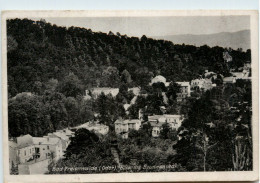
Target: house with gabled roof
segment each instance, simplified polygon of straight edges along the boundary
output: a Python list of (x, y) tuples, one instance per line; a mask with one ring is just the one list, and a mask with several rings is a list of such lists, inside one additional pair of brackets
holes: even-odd
[(43, 157), (45, 156), (47, 160), (47, 158), (51, 158), (56, 161), (62, 158), (63, 156), (62, 143), (60, 138), (56, 137), (53, 137), (46, 136), (42, 137), (33, 137), (33, 142), (35, 146), (35, 152), (41, 156), (39, 157)]
[(47, 159), (51, 158), (55, 160), (57, 160), (61, 158), (63, 154), (62, 152), (62, 148), (61, 139), (57, 137), (47, 137), (49, 136), (41, 137), (32, 137), (32, 136), (28, 134), (23, 136), (17, 137), (17, 145), (18, 157), (19, 163), (25, 163), (35, 159)]
[(141, 126), (141, 120), (137, 119), (127, 119), (125, 120), (121, 118), (117, 120), (116, 120), (114, 124), (115, 124), (115, 130), (116, 134), (121, 135), (121, 136), (123, 139), (127, 139), (128, 138), (128, 134), (130, 130), (139, 130)]
[(62, 146), (62, 150), (63, 152), (66, 151), (67, 148), (70, 143), (70, 137), (65, 133), (61, 130), (51, 133), (48, 133), (48, 137), (60, 138), (61, 140)]

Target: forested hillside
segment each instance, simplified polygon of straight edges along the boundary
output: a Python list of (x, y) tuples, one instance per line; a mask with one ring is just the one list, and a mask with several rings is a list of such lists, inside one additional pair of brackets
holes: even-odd
[[(231, 76), (231, 70), (235, 72), (243, 70), (244, 64), (251, 62), (251, 51), (233, 50), (229, 48), (202, 46), (179, 45), (169, 41), (151, 39), (144, 36), (140, 38), (109, 32), (110, 33), (93, 32), (89, 29), (76, 27), (61, 27), (48, 23), (43, 20), (39, 21), (24, 19), (13, 19), (7, 21), (8, 93), (8, 132), (10, 139), (28, 134), (34, 137), (41, 137), (60, 129), (75, 127), (87, 122), (95, 122), (108, 126), (109, 130), (107, 135), (96, 134), (86, 129), (77, 130), (65, 152), (65, 158), (51, 164), (49, 173), (71, 173), (67, 171), (59, 172), (52, 171), (52, 167), (74, 167), (118, 165), (139, 165), (143, 167), (149, 166), (176, 165), (174, 168), (161, 170), (157, 169), (140, 169), (132, 170), (137, 172), (162, 171), (251, 171), (253, 167), (252, 154), (252, 83), (250, 77), (235, 80), (235, 82), (224, 82), (223, 76)], [(205, 90), (197, 86), (193, 87), (190, 96), (186, 95), (183, 88), (175, 81), (190, 81), (204, 74), (205, 70), (216, 73), (216, 79), (210, 79), (216, 85)], [(163, 114), (181, 115), (182, 121), (180, 127), (172, 128), (166, 120), (159, 129), (158, 137), (154, 137), (152, 132), (157, 125), (152, 126), (147, 117)], [(127, 127), (128, 138), (124, 140), (121, 133), (116, 133), (115, 121), (119, 119), (136, 119), (143, 114), (142, 126), (137, 128)], [(101, 93), (95, 98), (92, 90), (87, 97), (84, 91), (93, 87), (114, 87), (119, 89), (116, 95)], [(166, 87), (165, 82), (158, 81), (149, 86), (151, 78), (159, 74), (165, 77), (170, 85)], [(94, 172), (100, 173), (133, 171), (115, 169)], [(140, 93), (135, 94), (127, 89), (137, 86), (141, 88)], [(183, 95), (183, 91), (185, 95), (182, 101), (177, 101), (177, 94)], [(90, 170), (81, 170), (73, 173), (94, 173)]]
[[(29, 91), (38, 94), (42, 94), (46, 89), (51, 79), (57, 80), (60, 88), (60, 92), (67, 96), (75, 96), (79, 94), (84, 95), (84, 89), (94, 86), (120, 87), (121, 83), (126, 83), (130, 86), (143, 86), (147, 84), (152, 76), (159, 74), (163, 75), (170, 81), (189, 81), (194, 78), (203, 73), (205, 69), (223, 74), (225, 77), (229, 72), (223, 58), (224, 47), (215, 47), (211, 48), (205, 45), (200, 47), (185, 45), (177, 45), (169, 41), (151, 39), (144, 36), (140, 38), (132, 37), (118, 33), (109, 33), (93, 32), (89, 29), (74, 27), (61, 27), (47, 23), (43, 20), (39, 21), (35, 21), (26, 19), (13, 19), (7, 21), (8, 55), (8, 83), (9, 97), (14, 97), (17, 93)], [(250, 50), (245, 51), (229, 49), (229, 53), (233, 58), (233, 62), (234, 68), (242, 67), (245, 61), (250, 61)], [(73, 72), (80, 86), (78, 92), (67, 92), (63, 86), (66, 84), (66, 78)]]

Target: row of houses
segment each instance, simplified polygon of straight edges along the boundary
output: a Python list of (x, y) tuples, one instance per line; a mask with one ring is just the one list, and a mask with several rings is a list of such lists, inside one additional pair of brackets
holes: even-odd
[[(86, 100), (89, 99), (94, 98), (92, 99), (97, 99), (97, 97), (103, 93), (106, 95), (111, 95), (114, 97), (116, 97), (119, 92), (119, 88), (112, 88), (106, 87), (102, 87), (100, 88), (93, 88), (89, 90), (86, 90), (86, 94), (85, 98)], [(191, 92), (190, 87), (190, 83), (188, 82), (175, 82), (181, 86), (181, 92), (177, 94), (177, 101), (181, 101), (187, 97), (189, 97)], [(162, 82), (167, 88), (170, 84), (170, 82), (167, 82), (165, 77), (164, 77), (160, 75), (154, 77), (149, 84), (150, 85), (154, 84), (155, 83)], [(141, 88), (139, 87), (132, 87), (134, 88), (129, 88), (128, 91), (132, 91), (134, 95), (134, 99), (137, 98), (138, 95), (142, 95), (141, 92)]]
[(34, 137), (28, 134), (16, 138), (9, 141), (9, 170), (15, 167), (18, 169), (19, 174), (45, 174), (48, 170), (48, 166), (51, 162), (55, 162), (63, 158), (66, 150), (70, 143), (70, 137), (74, 137), (74, 130), (81, 129), (79, 128), (84, 128), (95, 133), (104, 135), (108, 133), (109, 127), (105, 125), (94, 122), (91, 121), (78, 126), (73, 128), (68, 129), (58, 130), (52, 133), (48, 133), (46, 136), (40, 137)]
[[(86, 94), (85, 99), (91, 99), (89, 98), (97, 99), (100, 94), (101, 96), (101, 93), (104, 93), (105, 95), (109, 95), (109, 94), (113, 96), (114, 97), (116, 97), (119, 92), (119, 88), (102, 87), (98, 87), (100, 88), (92, 88), (88, 90), (86, 90)], [(141, 88), (139, 87), (132, 87), (134, 88), (129, 88), (128, 91), (134, 92), (132, 93), (136, 96), (140, 94)]]
[(9, 140), (9, 159), (10, 171), (13, 167), (17, 167), (19, 174), (45, 174), (48, 170), (48, 165), (52, 162), (58, 161), (59, 159), (63, 158), (64, 153), (66, 150), (70, 142), (70, 139), (75, 133), (68, 129), (58, 130), (55, 132), (42, 137), (33, 137), (29, 134), (18, 137), (15, 139)]
[(181, 126), (183, 119), (184, 119), (182, 115), (162, 114), (164, 115), (158, 115), (148, 116), (148, 122), (151, 124), (152, 128), (152, 136), (154, 137), (158, 137), (160, 134), (161, 128), (162, 130), (162, 125), (166, 123), (170, 125), (168, 126), (172, 129), (177, 131), (180, 126)]
[[(180, 87), (180, 91), (177, 95), (177, 102), (181, 102), (185, 100), (186, 98), (191, 96), (192, 88), (193, 90), (196, 86), (197, 87), (204, 91), (209, 90), (216, 86), (216, 84), (213, 84), (211, 80), (212, 77), (216, 79), (217, 75), (216, 73), (212, 72), (210, 72), (206, 70), (205, 73), (205, 78), (201, 78), (195, 79), (190, 82), (176, 82)], [(93, 88), (89, 90), (86, 91), (86, 94), (85, 99), (90, 99), (92, 95), (95, 100), (102, 92), (106, 95), (110, 94), (114, 97), (119, 93), (119, 89), (117, 88), (109, 88), (103, 87), (105, 88)], [(155, 83), (162, 82), (167, 88), (170, 84), (170, 82), (167, 82), (166, 78), (160, 75), (159, 75), (155, 77), (154, 77), (149, 84), (151, 86)], [(133, 88), (129, 88), (128, 91), (132, 91), (134, 95), (134, 97), (129, 105), (125, 106), (128, 107), (134, 103), (138, 95), (144, 95), (146, 94), (141, 94), (141, 88), (139, 87), (135, 87)], [(167, 104), (167, 99), (168, 98), (164, 97), (164, 100)], [(163, 96), (166, 93), (162, 92)]]
[[(177, 101), (181, 101), (187, 97), (189, 97), (191, 92), (191, 88), (198, 87), (204, 91), (209, 90), (216, 86), (216, 84), (213, 84), (211, 80), (213, 79), (217, 79), (218, 74), (211, 71), (205, 70), (203, 77), (190, 81), (182, 82), (175, 82), (178, 83), (181, 87), (181, 91), (182, 92), (178, 93)], [(224, 79), (224, 76), (220, 74), (220, 75), (223, 79), (224, 83), (233, 83), (238, 79), (250, 79), (249, 76), (249, 72), (251, 68), (251, 64), (247, 62), (247, 63), (244, 64), (244, 67), (238, 69), (243, 69), (239, 72), (232, 72), (232, 68), (231, 71), (232, 77), (225, 77)], [(95, 100), (102, 92), (106, 95), (111, 94), (114, 98), (119, 92), (119, 88), (97, 87), (99, 88), (93, 88), (89, 90), (86, 91), (86, 99), (94, 98)], [(149, 84), (151, 86), (155, 83), (160, 83), (158, 82), (164, 83), (165, 87), (169, 86), (171, 82), (167, 82), (166, 78), (161, 75), (158, 75), (151, 79), (151, 80)], [(226, 52), (223, 52), (223, 58), (227, 63), (232, 61), (232, 56), (229, 55), (228, 51), (224, 51)], [(133, 92), (135, 96), (140, 95), (140, 87), (136, 87), (132, 88), (129, 88), (128, 91), (133, 91)]]
[(121, 118), (115, 121), (115, 130), (116, 134), (120, 135), (123, 139), (127, 139), (130, 131), (133, 130), (138, 130), (141, 128), (142, 124), (148, 123), (149, 122), (151, 124), (152, 128), (152, 137), (158, 137), (162, 128), (163, 124), (167, 123), (171, 129), (178, 130), (179, 126), (180, 127), (183, 120), (184, 119), (182, 115), (162, 114), (164, 115), (156, 115), (148, 116), (148, 121), (143, 123), (142, 122), (140, 119), (123, 119)]
[(127, 139), (128, 137), (128, 133), (129, 135), (130, 130), (139, 130), (141, 126), (141, 120), (137, 119), (127, 119), (125, 120), (121, 118), (117, 120), (116, 120), (114, 124), (115, 126), (115, 130), (116, 134), (120, 135), (123, 139)]
[[(193, 89), (196, 87), (197, 87), (205, 91), (213, 88), (216, 87), (216, 84), (213, 84), (211, 80), (217, 78), (217, 74), (213, 72), (209, 72), (208, 70), (205, 70), (204, 78), (200, 77), (202, 78), (195, 79), (191, 81), (191, 89)], [(223, 84), (234, 84), (238, 79), (247, 80), (251, 80), (249, 68), (248, 64), (245, 64), (244, 69), (240, 72), (234, 72), (232, 71), (230, 72), (231, 76), (227, 77), (225, 77), (222, 75), (219, 76), (223, 79)]]

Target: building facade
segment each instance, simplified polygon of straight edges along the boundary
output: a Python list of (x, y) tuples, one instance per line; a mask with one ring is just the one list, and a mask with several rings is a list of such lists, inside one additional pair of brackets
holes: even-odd
[(57, 130), (57, 131), (52, 133), (48, 133), (48, 137), (56, 138), (60, 138), (61, 139), (62, 147), (63, 152), (65, 152), (65, 151), (70, 143), (70, 136), (71, 138), (74, 134), (75, 133), (68, 129), (64, 129), (62, 130)]
[(236, 78), (234, 77), (227, 77), (223, 78), (223, 83), (226, 84), (232, 84), (236, 83)]
[(105, 93), (103, 94), (107, 95), (111, 94), (113, 97), (117, 97), (116, 96), (119, 92), (119, 88), (111, 88), (105, 87), (102, 87), (98, 88), (93, 88), (89, 90), (86, 91), (86, 96), (92, 95), (91, 96), (93, 97), (91, 98), (97, 99), (98, 96), (102, 94), (100, 93)]
[(151, 125), (152, 127), (152, 136), (154, 137), (158, 137), (159, 135), (163, 124), (168, 123), (171, 129), (173, 129), (178, 130), (178, 129), (181, 125), (184, 118), (182, 117), (184, 116), (178, 115), (165, 114), (163, 115), (158, 115), (148, 116), (148, 121)]
[(199, 79), (195, 79), (191, 81), (191, 87), (192, 89), (196, 87), (202, 88), (205, 81), (205, 80), (201, 78)]
[(121, 136), (123, 139), (127, 139), (128, 138), (128, 134), (130, 130), (139, 130), (141, 126), (141, 120), (137, 119), (128, 120), (118, 119), (117, 121), (116, 119), (115, 126), (115, 130), (116, 134), (121, 135)]
[(48, 167), (49, 163), (46, 162), (56, 161), (62, 158), (63, 156), (63, 152), (61, 138), (57, 137), (51, 137), (47, 136), (41, 137), (33, 137), (30, 135), (25, 135), (23, 136), (17, 137), (17, 150), (16, 152), (18, 168), (19, 174), (31, 174), (31, 172), (35, 172), (35, 174), (40, 173), (42, 173), (42, 171), (47, 172), (45, 171)]
[(213, 84), (211, 80), (212, 79), (207, 79), (199, 78), (201, 79), (196, 79), (191, 81), (191, 89), (195, 89), (197, 87), (203, 90), (204, 91), (212, 89), (214, 87), (216, 87), (216, 84)]
[(190, 83), (188, 82), (175, 82), (180, 85), (181, 89), (180, 87), (180, 93), (177, 93), (177, 101), (180, 102), (184, 100), (186, 99), (184, 98), (190, 97), (190, 92), (191, 94), (190, 87)]

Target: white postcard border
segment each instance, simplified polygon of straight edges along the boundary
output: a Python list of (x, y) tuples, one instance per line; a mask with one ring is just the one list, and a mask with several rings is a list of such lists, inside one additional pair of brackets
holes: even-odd
[[(3, 127), (3, 150), (4, 172), (4, 182), (84, 182), (134, 182), (138, 181), (139, 182), (186, 181), (252, 181), (258, 179), (259, 165), (258, 166), (259, 142), (259, 123), (258, 125), (259, 118), (258, 114), (259, 98), (258, 83), (259, 85), (258, 70), (258, 19), (258, 11), (254, 10), (157, 10), (122, 10), (105, 10), (103, 11), (99, 10), (79, 11), (81, 10), (65, 11), (18, 11), (3, 11), (2, 14), (2, 101), (3, 119), (2, 117)], [(143, 173), (120, 173), (98, 174), (91, 174), (39, 175), (9, 175), (9, 170), (8, 135), (8, 114), (7, 73), (7, 54), (6, 31), (6, 19), (12, 18), (47, 17), (111, 17), (130, 16), (134, 17), (155, 16), (227, 16), (230, 15), (249, 15), (251, 22), (251, 40), (252, 62), (252, 89), (253, 101), (252, 105), (253, 109), (253, 122), (252, 126), (253, 150), (253, 171), (219, 172), (177, 172)]]

